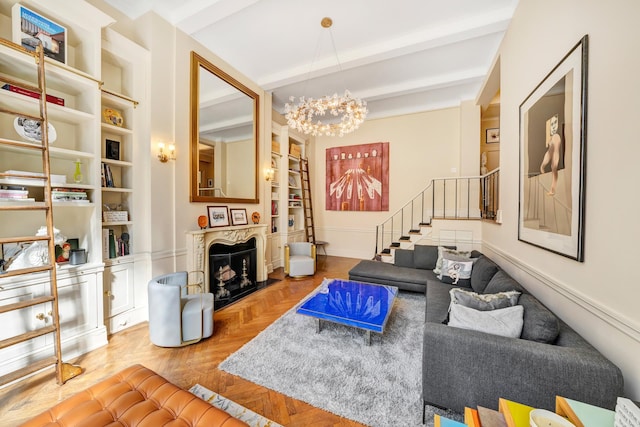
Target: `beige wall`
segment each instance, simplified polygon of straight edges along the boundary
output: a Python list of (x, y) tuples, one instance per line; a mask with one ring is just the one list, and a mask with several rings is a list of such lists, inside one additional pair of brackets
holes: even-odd
[[(640, 209), (640, 199), (635, 176), (640, 155), (636, 125), (640, 113), (638, 72), (640, 65), (638, 52), (640, 4), (634, 0), (614, 0), (610, 2), (595, 0), (568, 0), (560, 2), (548, 0), (521, 0), (500, 50), (501, 64), (501, 145), (500, 149), (502, 225), (484, 224), (485, 251), (493, 255), (515, 276), (527, 284), (531, 291), (623, 369), (628, 395), (640, 400), (640, 365), (637, 361), (640, 353), (640, 289), (637, 278), (637, 241), (640, 231), (637, 213)], [(589, 34), (589, 56), (585, 239), (585, 261), (580, 263), (518, 241), (518, 165), (519, 105), (540, 82), (585, 34)]]
[[(357, 131), (341, 138), (335, 137), (317, 137), (308, 150), (309, 156), (315, 160), (311, 166), (313, 204), (317, 239), (329, 242), (326, 250), (333, 255), (361, 258), (373, 258), (375, 246), (375, 227), (387, 219), (404, 204), (424, 189), (433, 177), (456, 176), (461, 167), (460, 142), (460, 108), (451, 108), (442, 110), (367, 121)], [(390, 142), (389, 212), (346, 212), (325, 210), (325, 150), (331, 147), (364, 144), (375, 142)]]

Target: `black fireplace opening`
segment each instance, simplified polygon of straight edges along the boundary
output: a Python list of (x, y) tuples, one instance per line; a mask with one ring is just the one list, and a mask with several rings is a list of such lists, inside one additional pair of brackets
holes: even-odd
[(209, 287), (214, 296), (214, 310), (220, 309), (250, 294), (259, 288), (257, 281), (257, 251), (255, 238), (251, 238), (247, 242), (230, 245), (219, 243), (212, 244), (209, 249)]

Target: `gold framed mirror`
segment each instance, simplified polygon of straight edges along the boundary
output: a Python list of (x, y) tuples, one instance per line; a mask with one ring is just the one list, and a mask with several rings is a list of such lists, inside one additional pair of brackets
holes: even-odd
[(191, 51), (191, 101), (190, 105), (191, 137), (190, 151), (191, 165), (191, 202), (258, 203), (258, 155), (259, 95), (230, 75), (201, 56)]

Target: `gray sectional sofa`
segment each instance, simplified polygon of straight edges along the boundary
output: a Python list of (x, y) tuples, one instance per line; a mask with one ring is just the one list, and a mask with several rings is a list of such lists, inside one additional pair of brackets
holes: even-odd
[(513, 338), (446, 325), (451, 298), (450, 291), (457, 286), (442, 282), (433, 271), (438, 258), (437, 246), (416, 245), (414, 250), (396, 249), (395, 264), (364, 260), (349, 272), (349, 279), (397, 286), (403, 290), (426, 293), (426, 320), (424, 326), (423, 357), (423, 403), (463, 413), (464, 406), (496, 408), (501, 397), (539, 408), (555, 410), (555, 396), (559, 395), (591, 404), (612, 409), (623, 392), (623, 378), (620, 370), (571, 328), (546, 308), (532, 295), (491, 260), (477, 251), (471, 253), (474, 262), (467, 290), (486, 295), (515, 290), (521, 292), (516, 304), (523, 306), (523, 324), (520, 338)]

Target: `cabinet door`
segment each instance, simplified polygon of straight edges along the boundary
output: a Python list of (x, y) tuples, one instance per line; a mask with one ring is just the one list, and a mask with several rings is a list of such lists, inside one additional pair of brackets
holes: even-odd
[(103, 324), (103, 319), (98, 319), (99, 313), (96, 307), (100, 301), (97, 294), (97, 284), (96, 273), (86, 273), (75, 276), (58, 280), (58, 302), (60, 321), (61, 335), (61, 339), (74, 337), (86, 331), (95, 329)]
[(109, 318), (134, 308), (133, 263), (124, 263), (122, 264), (116, 264), (106, 268), (104, 272), (105, 306), (105, 317)]

